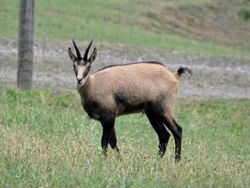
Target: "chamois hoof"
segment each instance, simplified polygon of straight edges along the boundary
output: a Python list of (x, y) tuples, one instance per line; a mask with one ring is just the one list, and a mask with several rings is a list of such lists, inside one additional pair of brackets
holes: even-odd
[(165, 152), (161, 151), (160, 152), (159, 150), (158, 155), (161, 159), (165, 154)]
[(179, 162), (181, 158), (180, 156), (175, 156), (175, 160), (174, 161), (176, 164), (179, 163)]

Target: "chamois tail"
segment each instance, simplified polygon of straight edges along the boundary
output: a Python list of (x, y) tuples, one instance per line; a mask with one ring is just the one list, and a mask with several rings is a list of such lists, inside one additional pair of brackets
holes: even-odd
[(179, 69), (175, 72), (174, 73), (174, 74), (177, 79), (180, 77), (181, 77), (182, 74), (185, 74), (192, 75), (192, 73), (191, 69), (190, 69), (186, 67), (182, 67), (178, 68)]

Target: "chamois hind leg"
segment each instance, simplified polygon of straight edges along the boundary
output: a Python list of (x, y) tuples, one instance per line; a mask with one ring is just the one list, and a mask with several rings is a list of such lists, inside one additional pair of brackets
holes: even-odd
[(100, 121), (102, 125), (103, 129), (103, 132), (101, 140), (101, 146), (103, 150), (103, 154), (106, 156), (107, 155), (107, 151), (108, 145), (111, 139), (113, 131), (114, 131), (115, 118), (113, 116), (109, 116), (109, 117), (104, 118)]
[(178, 125), (173, 116), (170, 110), (167, 109), (163, 115), (161, 117), (162, 122), (164, 123), (171, 132), (173, 134), (175, 141), (175, 161), (176, 163), (180, 161), (181, 157), (181, 151), (182, 133), (182, 128)]
[(113, 149), (119, 153), (119, 150), (117, 146), (117, 139), (115, 129), (114, 127), (113, 129), (109, 143), (112, 149)]
[(150, 123), (156, 132), (158, 136), (159, 140), (159, 156), (162, 157), (163, 157), (166, 151), (166, 148), (170, 135), (166, 129), (163, 124), (157, 116), (153, 111), (154, 110), (149, 110), (151, 111), (146, 111), (146, 114), (150, 122)]

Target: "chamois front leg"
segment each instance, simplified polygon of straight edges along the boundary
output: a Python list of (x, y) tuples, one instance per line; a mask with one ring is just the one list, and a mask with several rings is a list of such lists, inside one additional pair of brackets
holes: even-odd
[(107, 154), (107, 151), (108, 145), (110, 142), (112, 135), (114, 131), (114, 127), (115, 119), (113, 116), (109, 116), (109, 117), (104, 118), (100, 121), (102, 125), (103, 129), (103, 132), (101, 140), (101, 146), (103, 150), (103, 153), (106, 158)]
[(109, 142), (112, 149), (114, 149), (119, 155), (119, 148), (117, 146), (117, 141), (115, 129), (114, 127), (112, 133), (110, 140), (110, 142)]

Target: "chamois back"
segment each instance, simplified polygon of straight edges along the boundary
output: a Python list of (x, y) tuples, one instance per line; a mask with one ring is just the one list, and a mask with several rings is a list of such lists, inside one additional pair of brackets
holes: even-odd
[[(99, 101), (103, 107), (108, 109), (112, 109), (112, 111), (117, 111), (117, 104), (123, 103), (123, 105), (132, 106), (137, 106), (148, 103), (157, 104), (162, 108), (167, 105), (171, 109), (175, 103), (175, 101), (178, 91), (178, 81), (174, 74), (168, 70), (165, 66), (159, 63), (131, 63), (133, 64), (111, 66), (103, 69), (91, 75), (85, 89), (87, 97), (88, 97), (92, 100)], [(119, 115), (123, 112), (117, 112)]]

